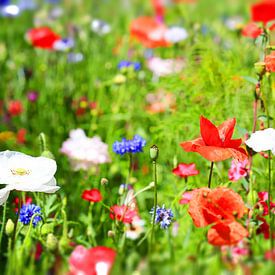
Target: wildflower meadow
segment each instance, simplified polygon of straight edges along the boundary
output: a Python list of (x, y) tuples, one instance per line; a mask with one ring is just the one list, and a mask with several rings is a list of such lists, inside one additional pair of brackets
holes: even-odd
[(51, 274), (58, 275), (164, 275), (275, 274), (275, 163), (275, 0), (27, 0), (0, 0), (0, 274), (15, 275)]

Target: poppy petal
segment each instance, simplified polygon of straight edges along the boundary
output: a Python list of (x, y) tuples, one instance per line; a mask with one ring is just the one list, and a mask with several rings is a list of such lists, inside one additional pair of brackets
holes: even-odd
[(233, 134), (235, 125), (236, 124), (236, 120), (234, 117), (233, 119), (229, 119), (224, 122), (220, 125), (218, 127), (219, 135), (221, 139), (225, 142), (230, 140)]
[(239, 223), (234, 221), (230, 221), (230, 222), (226, 221), (226, 222), (219, 223), (213, 226), (208, 232), (208, 242), (213, 245), (217, 246), (228, 245), (233, 245), (237, 243), (243, 239), (243, 238), (248, 236), (248, 231)]
[(222, 141), (219, 135), (219, 132), (217, 127), (209, 120), (202, 116), (200, 118), (200, 126), (201, 136), (203, 140), (207, 146), (222, 146)]
[(198, 138), (193, 140), (180, 143), (180, 146), (187, 152), (196, 152), (196, 148), (202, 146), (206, 146), (202, 138)]

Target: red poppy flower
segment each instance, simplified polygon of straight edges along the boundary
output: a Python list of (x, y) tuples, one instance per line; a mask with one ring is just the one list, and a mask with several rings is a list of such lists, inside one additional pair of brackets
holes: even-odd
[(18, 130), (17, 135), (17, 142), (20, 144), (24, 144), (26, 142), (26, 138), (27, 130), (23, 128), (22, 128)]
[(38, 27), (40, 28), (35, 28), (28, 31), (26, 35), (27, 40), (35, 47), (45, 49), (52, 50), (55, 42), (61, 39), (61, 37), (52, 31), (50, 28), (46, 27)]
[(126, 205), (118, 206), (120, 205), (115, 205), (110, 208), (110, 218), (114, 220), (115, 219), (124, 223), (131, 223), (133, 222), (133, 218), (138, 215), (136, 210), (131, 209), (131, 208)]
[(188, 211), (196, 227), (204, 227), (212, 224), (212, 226), (208, 233), (208, 242), (214, 245), (231, 245), (236, 243), (248, 235), (247, 230), (242, 225), (235, 221), (235, 218), (242, 218), (246, 210), (244, 203), (240, 195), (227, 188), (221, 187), (214, 189), (202, 188), (197, 190), (193, 195), (190, 201)]
[(186, 164), (182, 163), (179, 163), (177, 167), (172, 170), (173, 173), (178, 176), (184, 178), (188, 178), (186, 177), (193, 176), (199, 174), (199, 172), (200, 171), (196, 170), (196, 166), (195, 163)]
[(265, 57), (266, 71), (273, 72), (275, 72), (275, 51), (272, 51), (270, 55), (268, 55)]
[(82, 198), (85, 200), (92, 202), (98, 202), (102, 200), (102, 196), (99, 190), (97, 189), (93, 189), (89, 190), (84, 190), (84, 192), (82, 194)]
[(253, 38), (251, 39), (255, 39), (260, 35), (261, 35), (263, 31), (256, 23), (250, 22), (252, 23), (249, 23), (245, 26), (243, 27), (242, 31), (242, 35), (246, 37)]
[(264, 0), (266, 1), (262, 1), (251, 6), (251, 16), (253, 21), (262, 22), (265, 24), (270, 21), (275, 20), (275, 1), (273, 0)]
[(10, 115), (15, 116), (20, 115), (23, 111), (23, 107), (21, 101), (17, 100), (13, 100), (15, 101), (10, 101), (8, 107), (8, 112)]
[[(18, 197), (15, 197), (13, 201), (13, 203), (15, 207), (14, 211), (17, 213), (18, 211), (19, 205), (19, 201), (20, 201)], [(27, 196), (25, 199), (24, 205), (25, 204), (27, 205), (32, 203), (32, 198)], [(20, 208), (22, 207), (23, 201), (21, 201)]]
[(82, 274), (89, 275), (106, 274), (110, 274), (111, 269), (116, 257), (116, 253), (113, 249), (103, 246), (99, 246), (88, 249), (80, 245), (74, 249), (69, 259), (70, 270), (69, 274), (72, 275)]
[(244, 161), (247, 157), (247, 155), (244, 149), (240, 147), (242, 140), (240, 139), (231, 139), (233, 134), (234, 128), (236, 121), (235, 119), (229, 119), (221, 124), (220, 126), (216, 127), (213, 123), (204, 117), (202, 115), (200, 118), (200, 125), (201, 137), (191, 141), (182, 142), (180, 145), (187, 152), (197, 152), (205, 158), (213, 162), (221, 161), (232, 157), (240, 161)]
[(164, 35), (167, 29), (165, 25), (150, 17), (140, 17), (134, 20), (133, 20), (130, 26), (130, 30), (131, 36), (135, 38), (146, 47), (150, 48), (163, 47), (169, 46), (171, 44), (165, 40)]

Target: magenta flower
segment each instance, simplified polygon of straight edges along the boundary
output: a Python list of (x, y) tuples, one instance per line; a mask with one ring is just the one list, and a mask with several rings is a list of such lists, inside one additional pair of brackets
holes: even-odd
[(195, 163), (186, 164), (184, 163), (179, 163), (177, 167), (172, 170), (173, 173), (178, 176), (182, 178), (186, 178), (190, 176), (193, 176), (199, 174), (199, 171), (197, 170), (196, 169)]

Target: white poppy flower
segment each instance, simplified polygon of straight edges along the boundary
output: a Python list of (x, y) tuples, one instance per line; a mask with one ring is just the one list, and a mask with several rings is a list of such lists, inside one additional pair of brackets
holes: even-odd
[(252, 133), (251, 137), (245, 142), (247, 146), (248, 146), (254, 150), (255, 152), (259, 152), (264, 151), (271, 150), (274, 155), (275, 153), (275, 129), (271, 128), (268, 128), (268, 129), (257, 131), (254, 133)]
[(53, 193), (57, 191), (60, 187), (56, 185), (56, 180), (54, 177), (57, 167), (55, 161), (51, 159), (43, 157), (33, 157), (19, 152), (11, 151), (0, 152), (0, 184), (5, 184), (6, 186), (0, 190), (0, 205), (2, 205), (7, 199), (11, 190), (38, 192)]
[(184, 40), (188, 37), (188, 33), (187, 32), (184, 28), (176, 26), (172, 27), (169, 27), (171, 28), (167, 29), (164, 35), (165, 40), (171, 43), (177, 43)]

